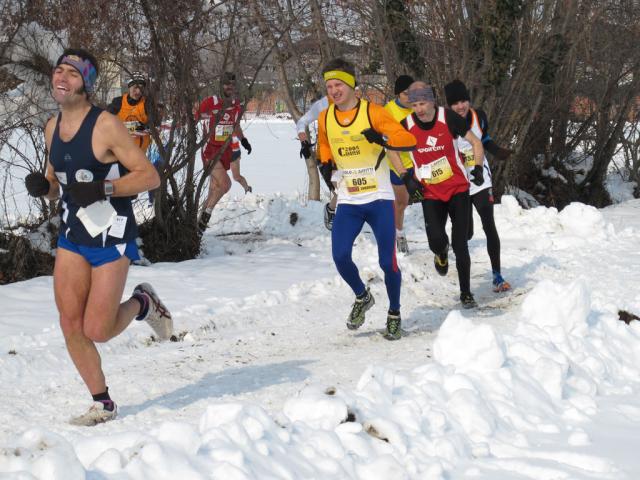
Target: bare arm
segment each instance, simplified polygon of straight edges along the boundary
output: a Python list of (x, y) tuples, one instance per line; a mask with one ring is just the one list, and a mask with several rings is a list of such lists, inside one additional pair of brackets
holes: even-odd
[(482, 166), (484, 158), (484, 151), (481, 140), (470, 130), (468, 130), (464, 138), (472, 145), (473, 152), (475, 165)]
[(403, 164), (403, 163), (398, 152), (393, 150), (387, 150), (386, 153), (391, 163), (397, 172), (399, 176), (403, 175), (407, 171)]
[(45, 176), (49, 182), (50, 186), (49, 191), (46, 195), (47, 200), (54, 200), (58, 198), (60, 193), (60, 185), (54, 171), (53, 167), (48, 158), (51, 146), (54, 130), (55, 132), (56, 121), (56, 117), (52, 117), (47, 123), (45, 127), (45, 140), (47, 152), (47, 166)]
[(106, 163), (120, 162), (130, 172), (122, 177), (112, 180), (115, 197), (134, 195), (141, 192), (157, 188), (160, 184), (160, 179), (158, 173), (142, 151), (134, 142), (121, 121), (116, 117), (104, 111), (98, 119), (94, 133), (93, 142), (94, 151), (99, 161)]

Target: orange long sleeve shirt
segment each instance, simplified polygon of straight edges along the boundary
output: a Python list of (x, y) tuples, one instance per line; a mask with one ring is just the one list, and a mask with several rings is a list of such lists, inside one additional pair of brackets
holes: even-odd
[[(384, 135), (387, 139), (387, 144), (391, 147), (408, 151), (413, 149), (416, 144), (416, 138), (410, 133), (397, 121), (392, 117), (390, 113), (381, 106), (370, 102), (369, 114), (372, 128)], [(319, 158), (322, 163), (326, 163), (332, 160), (332, 154), (328, 139), (326, 128), (326, 117), (328, 110), (327, 108), (320, 113), (318, 120), (318, 151)], [(347, 111), (340, 111), (337, 107), (335, 110), (338, 123), (342, 125), (347, 125), (353, 120), (358, 110), (357, 105), (355, 108)]]

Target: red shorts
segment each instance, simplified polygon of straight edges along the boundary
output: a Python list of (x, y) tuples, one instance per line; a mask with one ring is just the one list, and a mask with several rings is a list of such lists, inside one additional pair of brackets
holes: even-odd
[[(206, 166), (218, 153), (223, 146), (223, 145), (208, 143), (204, 149), (202, 153), (202, 157), (203, 165)], [(230, 169), (230, 165), (232, 160), (232, 149), (230, 145), (227, 145), (218, 161), (227, 171)]]

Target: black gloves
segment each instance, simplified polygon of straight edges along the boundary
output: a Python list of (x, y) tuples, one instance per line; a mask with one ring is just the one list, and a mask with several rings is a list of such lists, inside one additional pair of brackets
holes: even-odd
[(484, 182), (483, 171), (483, 167), (480, 165), (475, 165), (471, 171), (472, 177), (471, 181), (477, 186), (481, 186)]
[(400, 179), (402, 180), (406, 187), (409, 194), (410, 199), (410, 203), (414, 203), (421, 202), (424, 198), (424, 188), (421, 182), (408, 172), (406, 172), (400, 175)]
[(244, 147), (247, 152), (247, 154), (251, 154), (252, 148), (249, 142), (246, 137), (243, 137), (241, 141), (241, 145)]
[(308, 159), (311, 155), (311, 149), (312, 145), (311, 144), (308, 140), (303, 140), (305, 141), (301, 141), (300, 157), (306, 159)]
[(361, 134), (363, 134), (369, 143), (375, 143), (385, 147), (386, 144), (382, 134), (372, 128), (369, 128), (362, 131)]
[(511, 156), (513, 152), (510, 150), (505, 148), (499, 147), (495, 153), (494, 156), (499, 159), (502, 160), (506, 160)]
[(67, 190), (73, 202), (82, 207), (87, 207), (96, 201), (105, 200), (106, 197), (104, 185), (104, 181), (96, 181), (92, 182), (76, 182), (68, 186)]
[(50, 183), (47, 179), (42, 173), (38, 172), (32, 172), (26, 176), (25, 180), (25, 184), (28, 192), (30, 196), (35, 197), (40, 197), (48, 194), (50, 187)]
[(327, 185), (331, 185), (331, 179), (333, 171), (333, 166), (331, 162), (326, 162), (328, 163), (321, 163), (319, 167), (320, 172)]

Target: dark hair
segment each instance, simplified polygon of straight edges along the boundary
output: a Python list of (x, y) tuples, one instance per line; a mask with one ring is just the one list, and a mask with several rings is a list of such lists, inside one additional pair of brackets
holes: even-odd
[(224, 72), (222, 76), (222, 83), (226, 85), (231, 84), (236, 82), (236, 76), (234, 72)]
[(99, 74), (99, 66), (97, 61), (93, 54), (84, 49), (78, 48), (66, 48), (63, 52), (58, 59), (56, 63), (57, 67), (61, 62), (64, 57), (70, 55), (76, 55), (85, 60), (89, 60), (95, 68), (97, 77)]
[(341, 58), (335, 58), (326, 63), (322, 71), (323, 76), (327, 72), (337, 70), (345, 72), (355, 77), (356, 75), (355, 68), (353, 64)]

